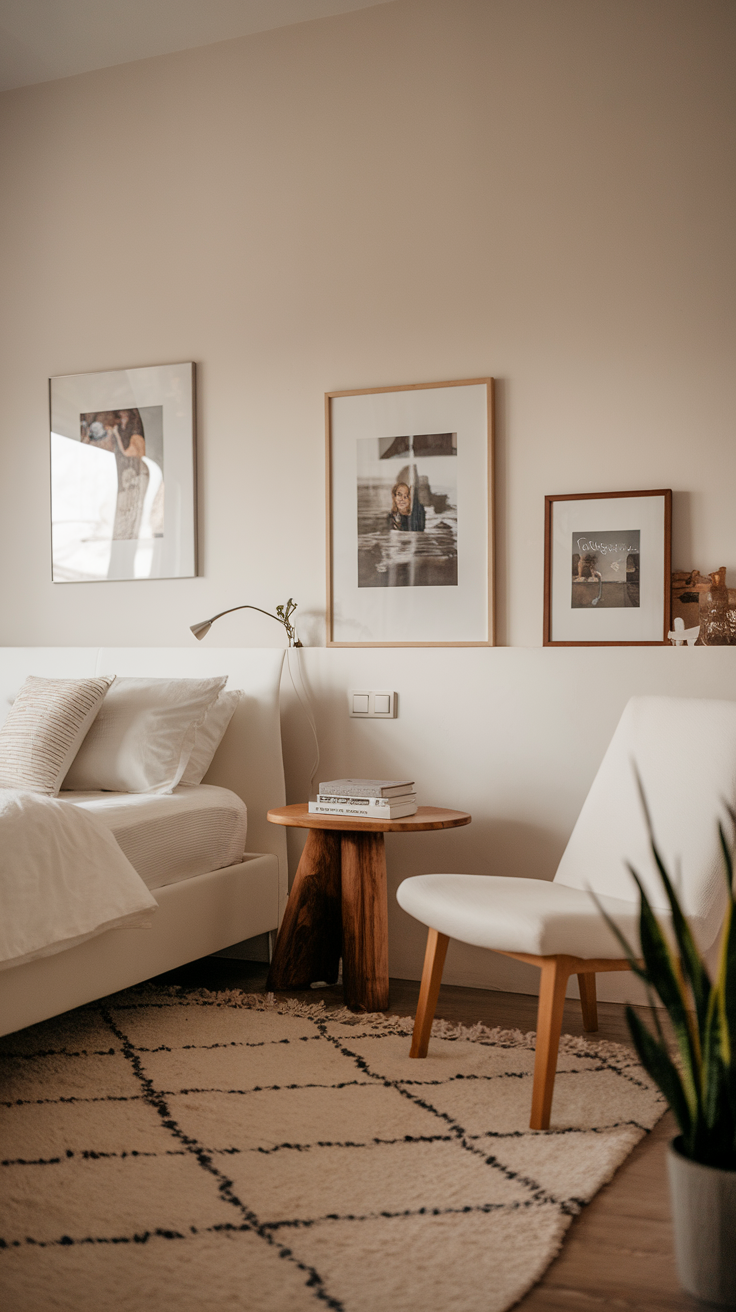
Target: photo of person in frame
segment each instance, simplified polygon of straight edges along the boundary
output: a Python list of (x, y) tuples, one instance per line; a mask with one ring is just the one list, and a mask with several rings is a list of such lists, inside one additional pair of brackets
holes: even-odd
[(356, 439), (357, 490), (358, 588), (456, 587), (458, 583), (457, 511), (457, 433), (445, 433), (389, 435)]
[[(112, 535), (113, 540), (137, 540), (140, 532), (146, 495), (150, 480), (150, 467), (153, 461), (163, 474), (163, 415), (162, 406), (141, 408), (133, 407), (93, 411), (80, 414), (80, 441), (84, 445), (111, 452), (115, 457), (117, 471), (118, 491)], [(149, 529), (153, 536), (163, 536), (163, 484), (161, 480), (151, 509)], [(153, 446), (146, 438), (146, 423), (153, 429)]]
[(412, 497), (411, 489), (406, 482), (398, 482), (391, 488), (392, 503), (391, 510), (388, 516), (388, 526), (390, 530), (421, 532), (425, 531), (426, 517), (425, 509), (417, 496)]

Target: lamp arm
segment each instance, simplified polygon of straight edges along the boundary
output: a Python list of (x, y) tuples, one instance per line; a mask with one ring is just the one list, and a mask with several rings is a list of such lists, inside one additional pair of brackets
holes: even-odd
[(254, 609), (282, 623), (278, 616), (266, 611), (261, 608), (248, 604), (244, 604), (239, 606), (228, 609), (213, 616), (209, 622), (211, 623), (229, 613), (242, 609)]
[(228, 609), (213, 616), (207, 623), (210, 625), (225, 615), (241, 609), (253, 609), (274, 619), (284, 627), (290, 646), (302, 646), (298, 640), (289, 618), (297, 606), (290, 597), (285, 607), (279, 606), (275, 615), (251, 604), (244, 604)]

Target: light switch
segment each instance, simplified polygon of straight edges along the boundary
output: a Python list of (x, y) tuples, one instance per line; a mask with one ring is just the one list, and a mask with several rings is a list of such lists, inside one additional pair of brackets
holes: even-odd
[(378, 691), (362, 689), (358, 690), (350, 689), (348, 693), (348, 705), (350, 717), (361, 718), (397, 718), (398, 697), (397, 693), (390, 691)]

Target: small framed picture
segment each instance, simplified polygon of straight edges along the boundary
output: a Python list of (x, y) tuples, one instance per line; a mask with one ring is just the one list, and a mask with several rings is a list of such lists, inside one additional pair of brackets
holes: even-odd
[(186, 363), (63, 376), (50, 379), (52, 578), (55, 583), (187, 577), (196, 576), (195, 453), (194, 428), (194, 363)]
[(545, 498), (544, 645), (665, 645), (670, 626), (671, 490), (554, 495)]
[(326, 397), (327, 467), (327, 646), (457, 646), (494, 645), (493, 542), (493, 379), (481, 379), (327, 393)]

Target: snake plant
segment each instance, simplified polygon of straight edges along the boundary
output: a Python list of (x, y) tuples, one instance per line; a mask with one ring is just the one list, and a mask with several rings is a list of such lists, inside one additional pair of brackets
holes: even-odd
[[(650, 997), (653, 1029), (648, 1028), (631, 1005), (626, 1008), (628, 1027), (641, 1063), (663, 1093), (676, 1118), (682, 1137), (682, 1152), (697, 1163), (736, 1171), (736, 917), (734, 913), (733, 853), (720, 822), (719, 833), (728, 898), (715, 977), (712, 981), (699, 953), (676, 892), (656, 844), (646, 802), (640, 786), (653, 855), (671, 910), (674, 947), (657, 919), (643, 885), (633, 868), (628, 866), (639, 888), (641, 954), (635, 951), (601, 907), (602, 913), (624, 950), (632, 970), (644, 981)], [(668, 1014), (676, 1042), (677, 1056), (673, 1057), (651, 993), (656, 993)], [(735, 826), (736, 814), (729, 808)]]

